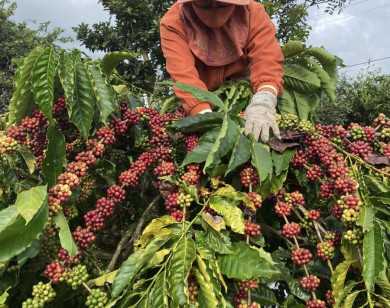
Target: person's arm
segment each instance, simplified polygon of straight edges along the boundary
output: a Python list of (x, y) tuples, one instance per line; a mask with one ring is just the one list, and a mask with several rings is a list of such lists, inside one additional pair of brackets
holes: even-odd
[(268, 142), (271, 129), (276, 138), (280, 139), (280, 134), (276, 119), (276, 112), (277, 96), (281, 94), (283, 83), (283, 56), (279, 45), (275, 37), (275, 27), (261, 4), (255, 3), (250, 6), (250, 29), (248, 41), (248, 54), (251, 65), (250, 64), (251, 81), (254, 95), (245, 112), (245, 133), (253, 135), (256, 142), (260, 137), (263, 143)]
[[(173, 82), (179, 82), (192, 85), (202, 89), (207, 90), (206, 86), (199, 78), (199, 74), (195, 67), (195, 61), (194, 56), (190, 50), (186, 38), (185, 31), (177, 24), (181, 21), (171, 21), (163, 19), (160, 26), (161, 45), (164, 56), (166, 60), (166, 68)], [(200, 101), (196, 99), (190, 94), (175, 88), (174, 89), (175, 93), (182, 102), (183, 108), (191, 115), (197, 114), (205, 110), (210, 110), (211, 106), (209, 103)]]
[(283, 73), (284, 75), (283, 64), (284, 58), (279, 45), (275, 37), (276, 30), (273, 23), (261, 4), (257, 3), (251, 5), (250, 18), (250, 30), (248, 40), (248, 55), (251, 63), (250, 70), (250, 75), (253, 91), (255, 94), (259, 91), (269, 91), (273, 93), (277, 96), (281, 94), (283, 87)]

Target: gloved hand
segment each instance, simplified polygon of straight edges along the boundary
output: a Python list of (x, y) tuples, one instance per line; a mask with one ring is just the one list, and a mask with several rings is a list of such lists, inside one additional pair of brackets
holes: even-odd
[(203, 114), (208, 112), (212, 112), (212, 110), (210, 109), (206, 109), (201, 111), (197, 114)]
[(276, 122), (276, 109), (277, 99), (276, 95), (269, 91), (258, 91), (252, 98), (251, 102), (246, 109), (244, 117), (246, 121), (245, 130), (246, 135), (252, 133), (256, 141), (258, 141), (260, 135), (263, 143), (267, 143), (269, 139), (269, 129), (271, 128), (275, 137), (280, 139), (280, 134), (278, 126)]

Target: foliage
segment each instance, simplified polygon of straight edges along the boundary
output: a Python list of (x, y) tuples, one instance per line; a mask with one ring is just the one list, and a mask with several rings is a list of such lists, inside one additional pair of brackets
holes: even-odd
[[(0, 0), (0, 23), (1, 24), (0, 33), (0, 107), (2, 111), (6, 110), (10, 99), (12, 95), (13, 76), (15, 72), (15, 62), (18, 62), (21, 57), (25, 57), (32, 49), (39, 45), (48, 44), (52, 44), (57, 41), (62, 42), (66, 42), (71, 39), (59, 36), (66, 30), (56, 27), (49, 33), (48, 29), (50, 22), (40, 23), (34, 31), (27, 22), (17, 23), (11, 19), (17, 7), (16, 2), (10, 2), (10, 0)], [(34, 25), (37, 22), (33, 21)]]
[[(387, 307), (389, 300), (390, 227), (389, 223), (390, 179), (390, 119), (382, 115), (365, 128), (353, 122), (348, 127), (316, 125), (288, 113), (277, 116), (283, 140), (271, 140), (266, 146), (243, 134), (245, 124), (242, 113), (251, 95), (250, 84), (246, 81), (225, 84), (214, 93), (179, 83), (173, 85), (215, 105), (214, 112), (189, 117), (180, 109), (169, 103), (163, 105), (169, 111), (163, 113), (142, 105), (142, 97), (128, 91), (115, 75), (115, 64), (132, 54), (109, 53), (101, 60), (82, 59), (79, 52), (56, 51), (50, 47), (38, 47), (22, 60), (15, 77), (16, 88), (5, 129), (0, 136), (0, 166), (2, 195), (0, 201), (0, 301), (12, 307), (56, 306), (63, 307), (260, 307), (326, 307), (325, 299), (330, 307)], [(291, 56), (289, 86), (302, 96), (313, 91), (323, 91), (332, 96), (328, 83), (312, 82), (320, 71), (317, 66), (313, 75), (307, 73), (298, 58), (318, 61), (335, 79), (333, 57), (323, 49), (301, 48), (299, 44), (291, 43), (283, 51)], [(292, 99), (286, 109), (292, 109), (302, 102)]]
[(390, 114), (390, 107), (388, 103), (390, 99), (390, 95), (388, 90), (390, 86), (390, 77), (382, 74), (379, 71), (368, 68), (363, 70), (355, 77), (341, 76), (337, 85), (335, 103), (334, 105), (327, 99), (322, 100), (321, 104), (316, 111), (316, 116), (319, 123), (326, 124), (330, 124), (336, 122), (344, 126), (353, 121), (365, 125), (369, 125), (371, 119), (380, 113)]

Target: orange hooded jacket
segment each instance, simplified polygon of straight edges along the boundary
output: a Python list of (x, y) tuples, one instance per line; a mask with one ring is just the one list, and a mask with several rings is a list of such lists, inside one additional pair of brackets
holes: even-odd
[[(226, 65), (218, 66), (209, 66), (204, 63), (191, 52), (188, 41), (185, 26), (180, 13), (180, 4), (175, 3), (163, 17), (160, 24), (160, 31), (162, 51), (166, 60), (166, 68), (173, 82), (180, 82), (196, 86), (205, 90), (216, 90), (226, 79), (239, 80), (249, 75), (254, 93), (263, 90), (273, 91), (277, 96), (282, 92), (283, 80), (283, 56), (279, 45), (275, 37), (275, 26), (261, 4), (251, 0), (248, 6), (249, 16), (249, 32), (243, 56), (238, 60)], [(209, 103), (197, 100), (190, 94), (174, 88), (176, 95), (181, 99), (183, 107), (191, 116), (211, 107)]]

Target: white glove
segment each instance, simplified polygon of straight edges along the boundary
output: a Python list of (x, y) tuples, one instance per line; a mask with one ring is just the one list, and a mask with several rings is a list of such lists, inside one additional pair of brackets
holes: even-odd
[(246, 135), (252, 133), (256, 141), (258, 141), (260, 135), (263, 143), (267, 143), (269, 139), (269, 129), (271, 128), (275, 137), (280, 139), (280, 134), (278, 126), (276, 122), (276, 109), (277, 99), (276, 95), (269, 91), (258, 91), (252, 98), (251, 102), (246, 109), (244, 117), (246, 121), (245, 130)]
[(203, 114), (208, 112), (212, 112), (212, 110), (210, 109), (206, 109), (201, 111), (197, 114)]

